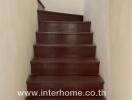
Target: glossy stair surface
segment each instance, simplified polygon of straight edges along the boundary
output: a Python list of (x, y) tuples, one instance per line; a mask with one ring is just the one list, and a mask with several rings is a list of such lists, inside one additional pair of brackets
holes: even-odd
[(71, 14), (61, 13), (49, 11), (44, 11), (38, 10), (38, 16), (39, 18), (37, 19), (41, 20), (52, 21), (83, 21), (83, 16), (81, 15), (77, 15)]
[(68, 33), (63, 32), (65, 33), (61, 32), (38, 32), (36, 35), (36, 39), (38, 44), (92, 44), (93, 42), (93, 33), (89, 32), (82, 32), (76, 33), (78, 32), (73, 33), (73, 32), (71, 33), (67, 32)]
[(32, 76), (30, 77), (29, 78), (27, 83), (27, 87), (29, 88), (26, 88), (30, 91), (33, 90), (42, 90), (40, 89), (46, 90), (50, 88), (52, 90), (60, 90), (58, 89), (75, 91), (78, 90), (76, 91), (83, 90), (99, 90), (103, 89), (103, 81), (101, 77), (99, 76), (70, 76), (72, 77), (66, 76), (58, 76), (60, 77), (56, 76)]
[[(99, 74), (99, 68), (100, 62), (96, 57), (96, 47), (93, 43), (93, 33), (89, 30), (91, 30), (91, 22), (89, 21), (87, 22), (83, 21), (83, 16), (81, 15), (70, 14), (57, 12), (48, 11), (44, 11), (38, 10), (38, 22), (39, 26), (38, 28), (38, 32), (36, 32), (36, 43), (34, 46), (34, 57), (31, 61), (31, 74), (27, 80), (27, 90), (30, 91), (37, 91), (41, 92), (41, 90), (49, 90), (56, 91), (62, 89), (60, 90), (67, 91), (83, 91), (81, 92), (89, 91), (93, 91), (97, 94), (99, 90), (103, 90), (104, 86), (104, 82), (100, 75)], [(89, 96), (83, 95), (82, 97), (76, 96), (58, 96), (60, 97), (54, 96), (42, 96), (36, 95), (38, 96), (29, 96), (25, 99), (28, 100), (105, 100), (105, 97), (96, 95), (94, 96)]]
[(75, 22), (69, 21), (71, 22), (67, 21), (69, 22), (65, 21), (39, 21), (39, 31), (42, 32), (90, 32), (90, 30), (91, 22), (78, 22), (80, 21), (77, 22), (73, 21)]
[(34, 46), (34, 56), (40, 58), (38, 57), (43, 58), (62, 58), (66, 57), (67, 58), (72, 58), (70, 57), (75, 58), (94, 58), (96, 53), (96, 47), (93, 45), (71, 45), (67, 44), (69, 45), (63, 44), (64, 45), (52, 44), (48, 45), (42, 44), (38, 44)]
[(35, 59), (31, 61), (31, 66), (32, 64), (31, 71), (33, 75), (50, 75), (54, 76), (53, 75), (57, 76), (66, 75), (66, 76), (75, 75), (83, 76), (87, 75), (91, 76), (95, 75), (94, 76), (98, 75), (99, 71), (99, 61), (95, 59), (74, 59), (64, 58), (60, 59), (50, 58), (48, 59)]

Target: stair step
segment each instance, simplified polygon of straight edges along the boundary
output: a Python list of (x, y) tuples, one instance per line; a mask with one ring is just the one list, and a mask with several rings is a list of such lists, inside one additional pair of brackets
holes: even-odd
[(38, 19), (41, 20), (54, 21), (83, 21), (83, 16), (82, 15), (70, 14), (57, 12), (47, 11), (38, 10)]
[(92, 44), (93, 40), (93, 34), (91, 33), (81, 33), (77, 34), (73, 33), (74, 34), (69, 33), (68, 35), (68, 33), (64, 34), (65, 33), (61, 34), (63, 33), (53, 33), (55, 34), (51, 33), (44, 33), (38, 32), (36, 35), (36, 37), (37, 43), (42, 44)]
[(62, 58), (66, 57), (67, 58), (71, 57), (76, 58), (80, 58), (78, 57), (83, 58), (95, 58), (96, 50), (96, 46), (92, 45), (70, 45), (64, 44), (66, 45), (62, 44), (64, 45), (56, 45), (58, 44), (52, 45), (54, 44), (50, 45), (46, 45), (38, 44), (34, 46), (34, 53), (35, 57), (40, 58), (58, 58), (56, 57)]
[(50, 59), (35, 59), (31, 61), (31, 71), (33, 75), (59, 75), (57, 76), (66, 75), (83, 75), (81, 76), (85, 75), (89, 75), (94, 76), (92, 75), (96, 76), (95, 75), (97, 76), (99, 72), (99, 61), (95, 59), (92, 60), (91, 58), (91, 60), (87, 59), (58, 59), (52, 58)]
[(71, 22), (65, 21), (39, 21), (39, 32), (90, 32), (91, 24), (91, 22), (77, 22), (69, 21)]
[(58, 97), (60, 98), (56, 97), (52, 98), (53, 97), (47, 98), (49, 97), (29, 97), (25, 100), (105, 100), (105, 98), (103, 97)]
[[(34, 58), (31, 62), (31, 74), (28, 79), (27, 82), (27, 90), (31, 92), (37, 91), (38, 92), (51, 90), (52, 91), (56, 91), (60, 90), (65, 91), (80, 91), (84, 92), (89, 91), (94, 91), (98, 93), (98, 90), (103, 90), (104, 83), (103, 79), (99, 75), (99, 66), (100, 62), (96, 59), (96, 47), (93, 43), (93, 33), (89, 31), (91, 31), (91, 22), (87, 22), (83, 21), (83, 16), (81, 15), (62, 13), (57, 12), (47, 11), (38, 10), (38, 31), (36, 34), (36, 45), (34, 45)], [(87, 96), (77, 97), (65, 97), (67, 96), (58, 97), (42, 96), (42, 97), (38, 95), (39, 96), (33, 97), (27, 97), (26, 100), (105, 100), (104, 96), (97, 96), (99, 95), (85, 97)]]
[(67, 91), (95, 91), (102, 90), (103, 88), (104, 81), (103, 80), (100, 76), (58, 76), (60, 77), (56, 76), (30, 76), (27, 81), (27, 90), (30, 91), (50, 90), (49, 89), (52, 91), (56, 91), (61, 89), (61, 90), (65, 91), (69, 90)]
[(64, 35), (63, 34), (65, 35), (66, 34), (74, 34), (72, 35), (77, 34), (77, 35), (86, 34), (94, 34), (91, 32), (37, 32), (38, 35), (39, 33), (42, 34), (58, 34), (56, 35), (60, 34)]

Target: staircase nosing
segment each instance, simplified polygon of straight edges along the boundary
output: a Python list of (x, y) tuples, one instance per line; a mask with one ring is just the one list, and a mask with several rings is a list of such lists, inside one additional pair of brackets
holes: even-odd
[(54, 47), (97, 47), (93, 44), (38, 44), (38, 43), (33, 46), (38, 47), (44, 46), (49, 47), (51, 46)]
[(45, 35), (87, 35), (91, 34), (92, 36), (93, 32), (36, 32), (36, 34), (39, 34), (42, 35), (40, 34)]
[(77, 24), (87, 24), (87, 23), (91, 24), (91, 21), (44, 21), (42, 20), (38, 22), (43, 23), (61, 23), (72, 24), (70, 23)]
[(94, 58), (96, 59), (84, 59), (86, 60), (82, 59), (69, 59), (69, 60), (65, 58), (61, 59), (63, 58), (60, 59), (56, 58), (53, 59), (53, 58), (46, 59), (39, 58), (35, 59), (32, 59), (31, 62), (45, 63), (64, 63), (62, 62), (67, 63), (100, 63), (98, 59)]
[[(42, 79), (46, 78), (48, 80), (43, 80), (39, 81), (39, 83), (43, 82), (41, 83), (46, 82), (55, 82), (60, 83), (61, 82), (67, 84), (67, 83), (71, 83), (76, 82), (74, 83), (79, 82), (83, 83), (90, 82), (91, 83), (95, 81), (100, 82), (102, 84), (104, 84), (104, 80), (103, 79), (100, 75), (96, 76), (71, 76), (69, 79), (69, 76), (58, 76), (60, 77), (56, 76), (38, 76), (30, 75), (27, 82), (28, 83), (32, 82), (30, 81), (36, 82), (34, 83), (38, 83), (38, 81), (33, 81), (35, 79)], [(86, 80), (84, 81), (80, 80), (80, 78), (84, 78)], [(58, 81), (58, 80), (62, 80), (64, 81)], [(59, 79), (57, 80), (56, 81), (55, 79)], [(54, 79), (54, 80), (52, 80), (50, 79)], [(71, 81), (66, 81), (69, 80)], [(98, 84), (97, 82), (96, 84)], [(91, 80), (92, 79), (94, 80)]]

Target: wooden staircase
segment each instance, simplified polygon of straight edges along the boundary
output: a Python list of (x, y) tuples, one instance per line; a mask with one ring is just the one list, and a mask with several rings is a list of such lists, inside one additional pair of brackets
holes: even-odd
[[(93, 34), (94, 33), (90, 32), (91, 22), (84, 22), (83, 20), (83, 16), (70, 14), (60, 13), (48, 11), (40, 11), (39, 9), (38, 14), (39, 31), (36, 34), (36, 40), (37, 42), (35, 46), (34, 44), (34, 58), (31, 62), (31, 74), (28, 79), (27, 82), (27, 90), (29, 91), (42, 90), (40, 89), (47, 90), (49, 89), (54, 90), (60, 90), (58, 89), (73, 91), (89, 91), (93, 90), (97, 92), (98, 90), (102, 90), (104, 82), (103, 81), (99, 74), (99, 63), (100, 63), (96, 58), (96, 47), (93, 43)], [(28, 97), (25, 99), (30, 100), (105, 100), (104, 96), (98, 97), (100, 96), (86, 97), (87, 96), (79, 97), (42, 97), (36, 96), (38, 97)]]

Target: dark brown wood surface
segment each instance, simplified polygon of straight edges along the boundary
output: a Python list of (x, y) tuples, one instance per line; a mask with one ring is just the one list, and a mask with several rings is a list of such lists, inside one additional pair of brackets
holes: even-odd
[[(93, 43), (93, 34), (91, 31), (91, 22), (87, 22), (83, 21), (83, 16), (81, 15), (77, 15), (62, 13), (47, 11), (38, 11), (38, 23), (39, 25), (38, 32), (36, 32), (36, 43), (34, 46), (34, 57), (31, 62), (31, 74), (28, 79), (27, 82), (27, 90), (32, 91), (36, 90), (38, 91), (42, 89), (47, 90), (51, 89), (54, 90), (63, 89), (61, 90), (88, 91), (94, 90), (96, 92), (101, 89), (103, 89), (104, 84), (103, 80), (99, 74), (99, 69), (100, 61), (96, 59), (96, 47)], [(98, 97), (99, 96), (94, 96), (92, 97), (27, 97), (26, 100), (105, 100), (104, 96)]]

